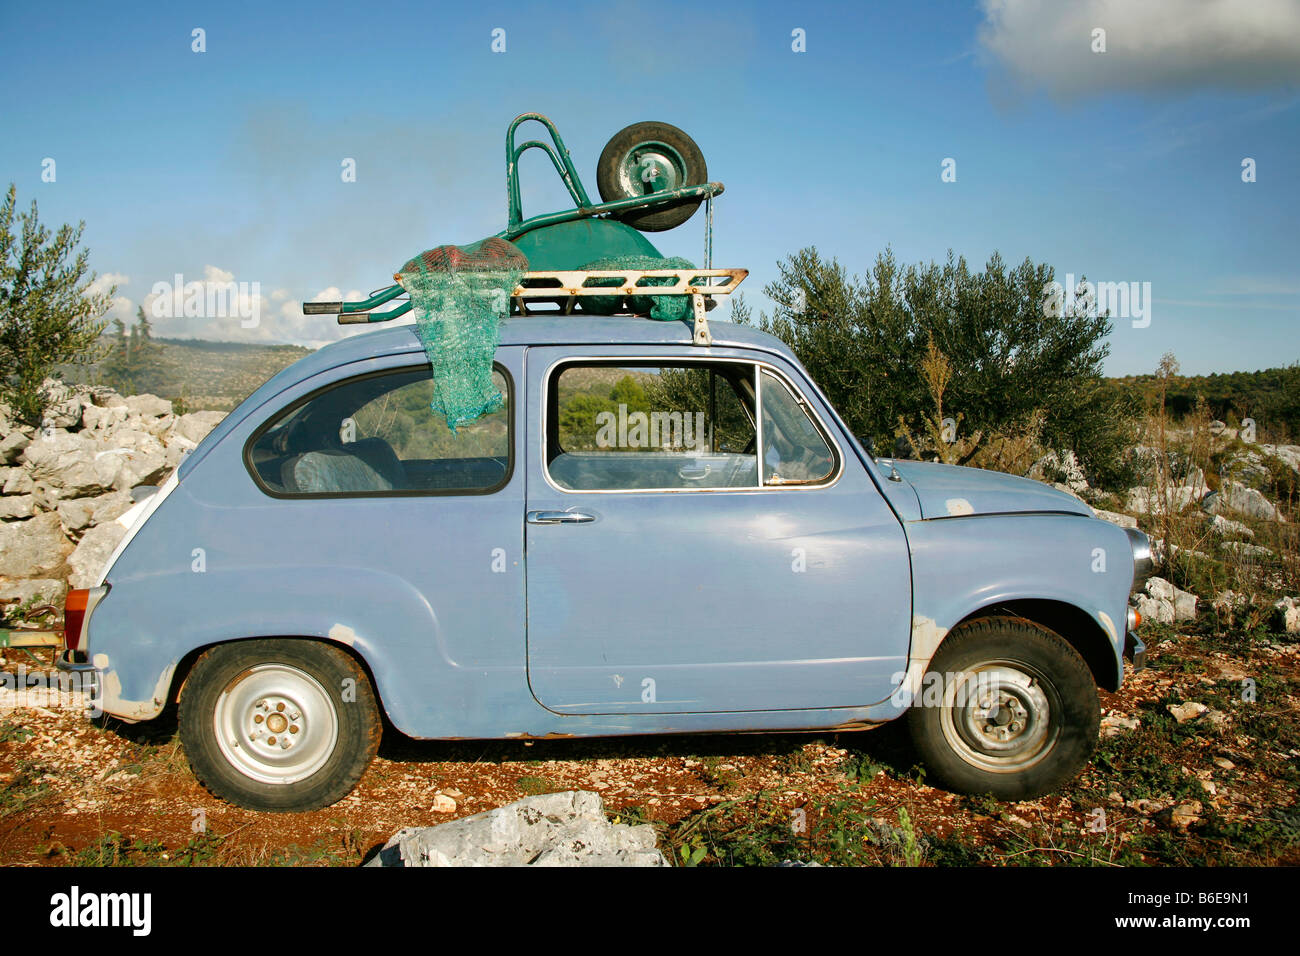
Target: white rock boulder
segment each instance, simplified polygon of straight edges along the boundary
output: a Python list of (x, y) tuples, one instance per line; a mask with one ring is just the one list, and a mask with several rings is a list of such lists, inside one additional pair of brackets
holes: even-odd
[(657, 846), (653, 826), (614, 824), (607, 821), (600, 795), (587, 791), (568, 791), (525, 798), (503, 807), (429, 828), (408, 828), (398, 831), (367, 866), (390, 867), (507, 866), (571, 867), (582, 866), (668, 866)]
[(27, 577), (59, 567), (73, 548), (64, 536), (58, 515), (51, 511), (28, 519), (0, 523), (0, 575), (15, 577)]
[(126, 533), (126, 529), (114, 520), (90, 528), (82, 537), (68, 560), (68, 564), (71, 569), (68, 579), (69, 586), (73, 588), (87, 588), (95, 586), (106, 567), (109, 558), (119, 542)]

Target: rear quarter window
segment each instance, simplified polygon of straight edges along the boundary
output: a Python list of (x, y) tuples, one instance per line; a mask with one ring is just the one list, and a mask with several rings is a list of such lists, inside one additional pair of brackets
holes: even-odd
[(245, 463), (263, 491), (277, 497), (319, 497), (489, 493), (505, 485), (512, 470), (513, 392), (507, 372), (497, 365), (492, 379), (504, 397), (503, 407), (451, 432), (442, 417), (430, 409), (433, 392), (432, 372), (426, 365), (355, 377), (326, 387), (282, 410), (263, 425), (246, 446)]

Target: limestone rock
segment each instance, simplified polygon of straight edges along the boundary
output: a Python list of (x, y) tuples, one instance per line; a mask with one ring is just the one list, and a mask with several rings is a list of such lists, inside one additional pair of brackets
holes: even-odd
[(31, 439), (20, 431), (13, 431), (0, 440), (0, 463), (10, 463), (18, 460), (19, 456), (30, 443)]
[(1300, 599), (1293, 597), (1285, 597), (1275, 602), (1274, 607), (1278, 613), (1283, 630), (1287, 633), (1300, 633)]
[(76, 588), (86, 588), (94, 586), (105, 569), (109, 558), (119, 542), (126, 533), (126, 529), (115, 522), (108, 522), (89, 529), (82, 537), (68, 561), (71, 572), (69, 576), (69, 586)]
[(67, 589), (65, 584), (58, 579), (38, 578), (13, 580), (0, 584), (0, 599), (16, 599), (22, 604), (52, 604), (57, 605), (62, 601)]
[(105, 450), (93, 438), (56, 430), (52, 435), (39, 437), (23, 450), (23, 458), (33, 479), (43, 481), (61, 490), (61, 497), (84, 497), (106, 492), (112, 489), (121, 469), (121, 461), (110, 455), (100, 453)]
[(1206, 510), (1213, 514), (1221, 514), (1225, 508), (1255, 518), (1285, 522), (1285, 519), (1274, 505), (1258, 490), (1239, 483), (1226, 483), (1220, 490), (1208, 496), (1204, 504)]
[(1180, 704), (1170, 704), (1165, 707), (1178, 723), (1182, 724), (1198, 718), (1210, 709), (1204, 704), (1197, 702), (1185, 702)]
[(586, 791), (568, 791), (524, 798), (506, 806), (430, 828), (408, 828), (398, 831), (367, 866), (667, 866), (667, 862), (656, 846), (654, 830), (648, 825), (611, 824), (606, 820), (600, 795)]
[(1242, 523), (1225, 517), (1219, 514), (1212, 514), (1208, 522), (1209, 529), (1214, 533), (1222, 537), (1238, 537), (1253, 538), (1254, 533), (1249, 527)]
[(1094, 509), (1095, 515), (1099, 518), (1125, 528), (1131, 528), (1136, 529), (1138, 525), (1137, 519), (1129, 515), (1119, 513), (1100, 509)]
[(1129, 488), (1125, 510), (1135, 514), (1164, 514), (1167, 509), (1173, 513), (1181, 512), (1199, 499), (1198, 489), (1190, 486), (1170, 486), (1164, 496), (1157, 490), (1141, 486)]
[(1221, 549), (1232, 552), (1245, 557), (1262, 558), (1268, 558), (1273, 556), (1274, 552), (1266, 547), (1237, 541), (1225, 541), (1220, 544)]
[(1203, 807), (1200, 801), (1187, 801), (1166, 809), (1158, 815), (1160, 820), (1174, 829), (1183, 831), (1200, 822)]
[(86, 429), (103, 432), (108, 432), (127, 421), (128, 411), (126, 405), (107, 406), (109, 407), (89, 406), (83, 410), (83, 424)]
[(13, 495), (0, 497), (0, 519), (5, 520), (27, 518), (35, 515), (34, 497), (30, 494), (24, 495)]
[(225, 413), (217, 411), (200, 411), (180, 416), (176, 421), (174, 427), (174, 434), (179, 436), (197, 445), (202, 439), (226, 417)]
[(1139, 594), (1134, 597), (1135, 606), (1143, 621), (1170, 624), (1174, 623), (1174, 611), (1171, 603), (1154, 598), (1146, 594)]
[(0, 523), (0, 575), (15, 577), (30, 577), (36, 572), (53, 569), (62, 564), (72, 547), (64, 536), (58, 515), (53, 511), (23, 520)]
[(1180, 589), (1161, 577), (1156, 576), (1147, 580), (1143, 593), (1136, 596), (1135, 605), (1144, 620), (1167, 623), (1195, 620), (1198, 599), (1194, 594)]
[(171, 415), (173, 411), (172, 402), (151, 394), (144, 394), (127, 397), (125, 403), (130, 413), (145, 418), (156, 418)]
[(10, 467), (8, 468), (0, 468), (0, 493), (7, 495), (30, 494), (34, 487), (34, 481), (24, 467)]
[(1126, 717), (1119, 715), (1112, 714), (1102, 718), (1100, 725), (1100, 733), (1103, 738), (1109, 738), (1128, 731), (1134, 731), (1140, 728), (1140, 719)]

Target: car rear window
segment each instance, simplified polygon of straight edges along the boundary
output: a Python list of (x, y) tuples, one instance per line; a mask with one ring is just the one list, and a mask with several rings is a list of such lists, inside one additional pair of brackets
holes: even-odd
[(430, 410), (434, 381), (427, 365), (355, 377), (325, 388), (285, 409), (262, 427), (247, 448), (246, 461), (258, 484), (270, 494), (283, 497), (366, 496), (413, 494), (488, 493), (505, 485), (512, 467), (512, 397), (509, 378), (498, 365), (492, 378), (506, 400), (503, 407), (451, 432), (442, 417)]

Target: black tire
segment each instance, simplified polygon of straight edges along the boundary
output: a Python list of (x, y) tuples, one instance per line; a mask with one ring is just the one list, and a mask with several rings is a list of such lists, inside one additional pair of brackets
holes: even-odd
[(321, 642), (297, 639), (256, 639), (220, 645), (199, 656), (184, 685), (179, 707), (179, 731), (194, 775), (213, 795), (243, 808), (274, 812), (303, 812), (330, 806), (352, 791), (376, 754), (383, 730), (370, 680), (355, 659), (341, 649)]
[[(634, 190), (624, 176), (624, 162), (640, 144), (661, 143), (671, 148), (681, 160), (683, 167), (680, 171), (680, 185), (696, 185), (708, 182), (707, 167), (701, 151), (691, 137), (675, 126), (658, 122), (641, 122), (629, 126), (617, 133), (604, 147), (597, 166), (597, 184), (602, 200), (607, 202), (646, 195), (643, 191)], [(643, 232), (657, 232), (671, 229), (687, 221), (700, 205), (700, 200), (669, 206), (660, 206), (645, 210), (634, 210), (616, 216), (621, 221)]]
[[(1097, 745), (1100, 717), (1099, 699), (1093, 675), (1077, 651), (1056, 633), (1017, 617), (988, 617), (960, 626), (940, 645), (927, 670), (926, 679), (908, 714), (908, 726), (915, 746), (928, 770), (948, 789), (969, 794), (990, 794), (1001, 800), (1031, 799), (1055, 790), (1072, 779), (1090, 759)], [(981, 685), (969, 675), (982, 673), (988, 684)], [(979, 706), (993, 701), (990, 709)]]

